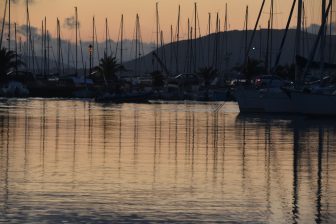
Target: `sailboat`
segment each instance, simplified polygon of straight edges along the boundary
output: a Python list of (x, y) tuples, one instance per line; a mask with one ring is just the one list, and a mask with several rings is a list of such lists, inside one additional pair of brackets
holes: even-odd
[[(237, 87), (234, 94), (239, 106), (240, 112), (263, 112), (264, 110), (262, 98), (262, 96), (259, 89), (254, 85), (250, 83), (246, 83), (246, 85), (242, 85)], [(247, 65), (250, 46), (253, 41), (254, 35), (252, 35), (249, 46), (247, 42), (248, 22), (248, 6), (246, 7), (245, 22), (245, 30), (246, 34), (245, 39), (245, 52), (244, 63), (245, 67)], [(257, 27), (264, 7), (265, 1), (265, 0), (262, 3), (256, 23), (255, 30), (254, 28), (253, 33), (255, 33)]]
[[(293, 103), (289, 93), (282, 88), (283, 86), (287, 89), (293, 86), (287, 84), (273, 88), (264, 89), (263, 93), (262, 100), (264, 111), (268, 113), (294, 113), (295, 111)], [(289, 17), (287, 23), (284, 35), (281, 42), (279, 52), (277, 56), (273, 70), (278, 66), (287, 35), (288, 30), (291, 22), (296, 3), (296, 0), (294, 0), (292, 5)], [(296, 37), (296, 47), (297, 45), (296, 52), (298, 55), (300, 52), (300, 45), (301, 24), (302, 12), (301, 14), (302, 8), (302, 0), (298, 0), (298, 5), (297, 30)], [(273, 8), (271, 8), (271, 12), (273, 13)], [(273, 7), (273, 3), (272, 1), (271, 7)], [(273, 19), (273, 15), (271, 18)]]
[[(291, 92), (291, 97), (296, 111), (301, 114), (312, 115), (319, 115), (336, 116), (336, 84), (332, 83), (326, 85), (322, 83), (322, 79), (321, 82), (317, 86), (313, 86), (305, 91), (295, 91)], [(325, 33), (326, 21), (330, 12), (332, 4), (332, 0), (330, 0), (326, 9), (326, 0), (322, 0), (322, 21), (320, 29), (309, 59), (309, 61), (304, 70), (306, 73), (313, 59), (318, 45), (319, 39), (321, 39), (321, 50), (320, 55), (321, 59), (320, 63), (321, 69), (321, 74), (323, 74), (325, 65), (324, 57), (325, 39)]]

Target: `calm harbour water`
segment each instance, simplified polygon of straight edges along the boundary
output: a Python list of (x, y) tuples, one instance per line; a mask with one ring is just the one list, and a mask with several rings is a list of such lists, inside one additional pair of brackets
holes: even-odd
[(199, 223), (233, 222), (238, 223), (336, 223), (336, 119), (313, 119), (304, 117), (252, 115), (240, 115), (236, 103), (214, 104), (132, 104), (106, 105), (85, 101), (32, 99), (28, 100), (4, 100), (0, 101), (0, 223), (155, 223), (160, 222)]

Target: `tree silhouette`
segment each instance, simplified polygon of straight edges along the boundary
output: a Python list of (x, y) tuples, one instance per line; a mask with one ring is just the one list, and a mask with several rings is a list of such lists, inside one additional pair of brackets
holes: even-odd
[(263, 62), (260, 60), (249, 58), (248, 59), (247, 63), (244, 67), (243, 72), (246, 76), (247, 81), (248, 80), (252, 80), (255, 77), (259, 75), (260, 75), (265, 72), (265, 69), (263, 65)]
[(9, 51), (5, 48), (2, 48), (0, 51), (0, 75), (1, 79), (4, 78), (7, 73), (15, 69), (15, 68), (23, 63), (20, 59), (16, 60), (17, 56), (15, 52), (13, 51)]
[(101, 75), (105, 82), (105, 83), (110, 82), (118, 82), (118, 78), (116, 74), (119, 71), (123, 70), (124, 67), (120, 64), (117, 61), (116, 57), (111, 56), (107, 56), (106, 53), (103, 58), (100, 59), (99, 64), (95, 69)]
[(154, 71), (151, 73), (152, 81), (152, 85), (153, 89), (155, 89), (157, 91), (161, 88), (165, 87), (164, 86), (165, 79), (161, 71)]
[(212, 67), (201, 67), (203, 68), (199, 68), (199, 71), (198, 69), (197, 74), (202, 78), (205, 88), (206, 92), (205, 93), (205, 97), (208, 98), (208, 94), (211, 81), (217, 76), (217, 70)]

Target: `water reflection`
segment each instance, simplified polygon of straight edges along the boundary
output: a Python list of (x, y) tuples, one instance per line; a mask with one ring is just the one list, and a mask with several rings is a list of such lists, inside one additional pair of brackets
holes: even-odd
[[(256, 129), (263, 128), (268, 129), (269, 127), (276, 128), (276, 131), (268, 132), (275, 135), (277, 139), (281, 138), (284, 134), (293, 135), (293, 180), (292, 219), (291, 223), (329, 223), (335, 221), (335, 216), (330, 214), (334, 212), (329, 210), (331, 201), (335, 199), (335, 194), (330, 192), (330, 180), (335, 176), (330, 171), (330, 165), (335, 163), (334, 151), (330, 149), (335, 149), (335, 139), (330, 137), (335, 135), (335, 128), (336, 120), (332, 119), (318, 119), (303, 117), (279, 116), (270, 116), (262, 117), (255, 115), (241, 115), (237, 117), (237, 123), (243, 123), (247, 122)], [(282, 151), (279, 146), (274, 150)], [(280, 158), (275, 158), (278, 162)]]
[(165, 104), (143, 105), (139, 104), (101, 105), (92, 102), (52, 100), (3, 100), (0, 104), (0, 222), (37, 223), (83, 222), (88, 223), (132, 222), (211, 222), (306, 223), (331, 223), (336, 221), (335, 156), (335, 123), (331, 120), (317, 120), (300, 117), (268, 117), (253, 115), (246, 116), (238, 115), (236, 104)]

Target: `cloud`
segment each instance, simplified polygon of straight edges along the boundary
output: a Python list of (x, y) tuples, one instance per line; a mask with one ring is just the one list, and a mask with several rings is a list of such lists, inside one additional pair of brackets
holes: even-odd
[[(63, 23), (63, 27), (67, 29), (74, 29), (76, 26), (76, 21), (74, 16), (66, 18), (65, 18)], [(80, 27), (80, 23), (78, 21), (78, 27)]]
[[(26, 36), (27, 34), (27, 25), (19, 25), (17, 28), (17, 33), (23, 36)], [(30, 28), (31, 36), (34, 37), (38, 37), (36, 38), (40, 39), (40, 35), (41, 36), (39, 32), (39, 29), (37, 27), (31, 26)]]

